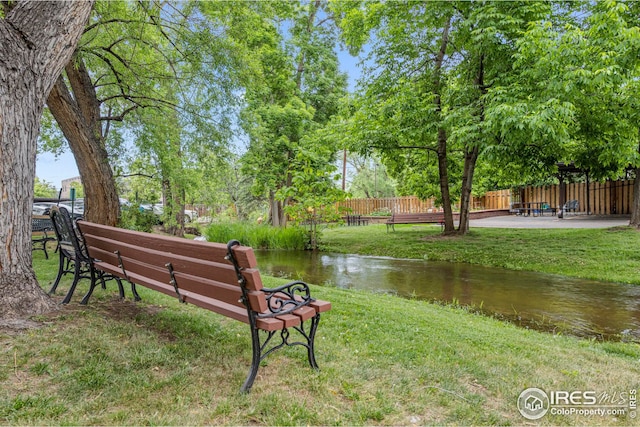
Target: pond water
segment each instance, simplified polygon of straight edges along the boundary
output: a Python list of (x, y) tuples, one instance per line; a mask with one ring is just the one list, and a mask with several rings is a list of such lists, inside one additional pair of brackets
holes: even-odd
[(265, 274), (303, 280), (310, 283), (349, 289), (363, 289), (425, 300), (469, 306), (475, 310), (531, 328), (600, 339), (640, 342), (640, 286), (586, 280), (554, 275), (486, 267), (461, 263), (438, 262), (299, 251), (258, 251), (257, 256), (261, 271)]

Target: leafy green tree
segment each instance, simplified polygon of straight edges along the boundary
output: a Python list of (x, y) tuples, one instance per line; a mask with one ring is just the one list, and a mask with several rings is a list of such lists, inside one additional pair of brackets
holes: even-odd
[(113, 225), (118, 221), (118, 199), (113, 172), (117, 156), (122, 154), (124, 134), (142, 120), (162, 117), (142, 114), (132, 121), (133, 115), (148, 109), (171, 111), (167, 117), (174, 120), (176, 125), (191, 126), (202, 134), (228, 125), (230, 99), (236, 96), (235, 71), (243, 69), (237, 61), (239, 51), (226, 35), (224, 16), (204, 12), (214, 8), (231, 11), (224, 2), (206, 3), (190, 2), (178, 3), (111, 1), (100, 1), (96, 5), (93, 15), (73, 60), (65, 69), (65, 77), (59, 78), (48, 100), (48, 106), (74, 154), (87, 194), (87, 218), (93, 221)]
[(339, 16), (344, 40), (356, 52), (369, 42), (370, 50), (362, 83), (362, 95), (357, 101), (350, 132), (353, 149), (365, 153), (376, 150), (402, 187), (410, 188), (421, 197), (430, 196), (438, 188), (445, 213), (445, 233), (454, 233), (454, 225), (451, 205), (453, 197), (460, 197), (460, 223), (457, 233), (465, 233), (468, 229), (469, 205), (476, 164), (481, 153), (496, 143), (495, 135), (490, 132), (486, 123), (487, 89), (499, 83), (511, 70), (516, 43), (527, 23), (546, 17), (550, 9), (548, 4), (535, 2), (347, 2), (335, 2), (334, 7)]
[(227, 215), (242, 221), (255, 220), (261, 217), (265, 218), (266, 204), (265, 198), (254, 196), (251, 191), (253, 180), (241, 172), (240, 156), (224, 149), (220, 149), (214, 152), (210, 151), (203, 152), (198, 158), (198, 168), (191, 172), (195, 174), (195, 181), (199, 184), (192, 188), (193, 193), (192, 197), (210, 208), (212, 215), (221, 214)]
[[(246, 95), (247, 106), (243, 112), (243, 126), (250, 138), (250, 145), (243, 159), (244, 173), (254, 177), (256, 194), (266, 194), (269, 200), (271, 223), (276, 226), (284, 226), (286, 222), (286, 206), (299, 203), (308, 196), (302, 193), (313, 187), (319, 195), (318, 184), (323, 186), (328, 193), (332, 188), (326, 175), (333, 173), (327, 166), (334, 162), (335, 147), (329, 150), (318, 141), (321, 136), (316, 133), (337, 110), (346, 87), (346, 76), (340, 72), (335, 48), (337, 40), (332, 18), (327, 14), (325, 2), (314, 0), (279, 10), (277, 16), (286, 20), (289, 33), (285, 38), (271, 22), (263, 21), (260, 31), (254, 31), (255, 42), (251, 42), (258, 54), (259, 62), (256, 83), (248, 88)], [(304, 186), (297, 186), (296, 183), (305, 182)], [(313, 180), (317, 185), (308, 185)]]
[(56, 188), (53, 184), (44, 180), (40, 180), (36, 175), (34, 182), (34, 197), (52, 198), (56, 196)]
[[(487, 113), (492, 127), (503, 143), (490, 154), (493, 158), (533, 176), (547, 174), (555, 169), (556, 161), (571, 162), (588, 171), (591, 179), (615, 178), (624, 175), (628, 167), (635, 168), (637, 177), (640, 164), (638, 129), (638, 72), (640, 40), (637, 4), (608, 1), (576, 4), (570, 10), (555, 10), (559, 16), (563, 16), (562, 26), (551, 20), (531, 24), (519, 42), (514, 72), (519, 76), (506, 84), (492, 87), (489, 92), (493, 106)], [(636, 180), (638, 197), (634, 197), (632, 224), (640, 225), (640, 181)]]
[[(317, 249), (319, 241), (318, 225), (322, 223), (338, 221), (343, 213), (335, 209), (335, 202), (345, 199), (345, 193), (338, 188), (328, 175), (332, 172), (323, 168), (309, 164), (310, 160), (308, 157), (299, 159), (309, 166), (297, 168), (293, 174), (291, 185), (285, 189), (281, 190), (284, 194), (279, 196), (291, 198), (291, 202), (284, 207), (284, 211), (296, 225), (307, 225), (309, 230), (309, 241), (310, 249)], [(339, 179), (339, 175), (334, 175), (335, 180)]]
[(360, 156), (350, 155), (350, 164), (355, 173), (351, 181), (348, 189), (351, 197), (358, 198), (375, 198), (394, 197), (396, 194), (396, 183), (394, 179), (389, 176), (385, 166), (376, 158), (364, 158)]
[(160, 178), (156, 176), (157, 168), (151, 157), (140, 156), (131, 156), (128, 161), (129, 164), (128, 171), (119, 173), (116, 169), (119, 194), (125, 199), (133, 203), (152, 204), (159, 204), (162, 200), (162, 196)]

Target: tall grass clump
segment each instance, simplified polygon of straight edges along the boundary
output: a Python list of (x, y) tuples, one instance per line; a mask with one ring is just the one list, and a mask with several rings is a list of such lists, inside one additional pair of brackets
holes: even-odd
[(307, 232), (304, 228), (295, 226), (289, 226), (285, 228), (273, 227), (269, 225), (255, 224), (238, 222), (236, 223), (231, 223), (211, 224), (205, 231), (205, 235), (208, 241), (225, 243), (233, 239), (238, 240), (243, 245), (261, 249), (305, 250), (309, 242), (309, 237)]

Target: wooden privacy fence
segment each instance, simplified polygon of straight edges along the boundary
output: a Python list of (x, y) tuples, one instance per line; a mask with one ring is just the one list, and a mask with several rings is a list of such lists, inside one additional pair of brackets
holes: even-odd
[(480, 205), (479, 209), (509, 209), (511, 202), (511, 190), (498, 190), (496, 191), (491, 191), (487, 192), (484, 196), (477, 198), (473, 198), (474, 201), (480, 201)]
[[(633, 201), (633, 190), (634, 180), (618, 180), (614, 181), (582, 183), (569, 183), (565, 185), (565, 201), (579, 200), (579, 207), (577, 212), (601, 215), (631, 214)], [(560, 184), (542, 186), (528, 186), (518, 190), (506, 190), (490, 191), (481, 197), (473, 197), (471, 204), (471, 210), (509, 209), (512, 202), (543, 202), (552, 207), (560, 208)], [(433, 199), (422, 201), (414, 196), (374, 199), (349, 199), (337, 204), (338, 208), (349, 209), (350, 214), (365, 215), (388, 213), (417, 213), (432, 212), (442, 210)]]
[[(602, 215), (631, 214), (633, 201), (633, 190), (634, 180), (617, 180), (619, 181), (593, 182), (588, 183), (583, 182), (566, 184), (566, 192), (565, 201), (578, 200), (579, 204), (577, 212)], [(514, 200), (519, 197), (521, 202), (544, 202), (553, 207), (560, 207), (560, 186), (556, 184), (547, 186), (530, 186), (522, 189), (514, 195)]]
[[(370, 198), (354, 199), (348, 199), (337, 204), (339, 209), (347, 209), (351, 214), (362, 215), (380, 214), (387, 213), (422, 213), (440, 211), (441, 207), (436, 204), (434, 199), (421, 200), (414, 196), (403, 196), (405, 197), (382, 198), (374, 199)], [(488, 191), (483, 197), (473, 197), (471, 205), (471, 209), (509, 209), (511, 193), (510, 190)]]
[(381, 214), (386, 213), (412, 213), (429, 212), (438, 210), (433, 199), (423, 201), (414, 196), (406, 196), (404, 197), (382, 198), (372, 199), (374, 198), (348, 199), (338, 203), (337, 205), (339, 209), (347, 209), (350, 213), (360, 215), (369, 215), (377, 213)]

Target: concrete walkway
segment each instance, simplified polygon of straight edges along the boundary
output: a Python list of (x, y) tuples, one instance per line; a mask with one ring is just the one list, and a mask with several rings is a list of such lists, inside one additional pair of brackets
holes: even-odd
[(630, 215), (620, 215), (602, 216), (598, 215), (570, 214), (561, 219), (556, 216), (547, 215), (543, 216), (523, 216), (517, 215), (499, 216), (480, 219), (470, 220), (470, 227), (505, 228), (606, 228), (629, 225)]

